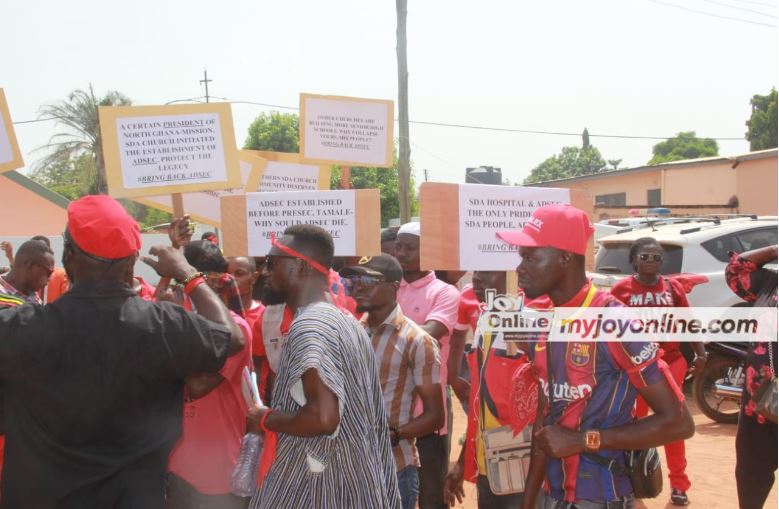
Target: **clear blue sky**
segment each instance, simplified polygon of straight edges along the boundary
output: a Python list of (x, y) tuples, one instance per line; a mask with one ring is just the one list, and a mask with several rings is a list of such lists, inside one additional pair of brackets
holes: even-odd
[[(764, 94), (777, 84), (777, 28), (753, 23), (777, 25), (777, 5), (770, 0), (577, 0), (515, 1), (409, 0), (408, 37), (410, 116), (412, 120), (531, 130), (580, 133), (586, 126), (590, 133), (666, 137), (687, 129), (709, 137), (743, 137), (752, 94)], [(299, 92), (396, 99), (395, 1), (264, 1), (140, 0), (119, 3), (93, 0), (41, 1), (5, 0), (0, 8), (3, 22), (0, 79), (14, 120), (35, 119), (42, 104), (64, 99), (71, 90), (92, 84), (99, 95), (112, 88), (130, 97), (135, 104), (156, 104), (204, 95), (199, 80), (207, 66), (213, 96), (296, 108)], [(581, 144), (578, 137), (484, 131), (435, 126), (411, 125), (412, 156), (418, 183), (425, 168), (433, 181), (462, 182), (466, 166), (490, 165), (500, 167), (510, 181), (521, 181), (534, 166), (567, 145)], [(606, 159), (623, 159), (622, 166), (638, 166), (650, 159), (653, 141), (591, 137)], [(53, 121), (15, 126), (27, 166), (41, 156), (32, 152), (58, 130)], [(237, 144), (242, 147), (250, 121), (268, 107), (233, 105)], [(749, 151), (746, 141), (720, 141), (720, 154), (731, 155)], [(738, 18), (752, 23), (714, 17)]]

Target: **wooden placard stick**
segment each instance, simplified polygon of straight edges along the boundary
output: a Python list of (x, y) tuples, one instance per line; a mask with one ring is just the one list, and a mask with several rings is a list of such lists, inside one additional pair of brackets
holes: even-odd
[[(184, 213), (183, 197), (182, 193), (171, 193), (171, 199), (173, 207), (173, 218), (180, 218), (184, 216), (185, 212)], [(159, 300), (159, 298), (162, 294), (170, 285), (171, 278), (167, 277), (160, 278), (160, 280), (155, 290), (154, 297), (154, 301)]]
[(341, 166), (339, 189), (348, 190), (352, 188), (351, 179), (351, 166)]
[[(516, 271), (506, 271), (506, 295), (516, 296), (518, 292), (518, 280)], [(508, 356), (512, 356), (517, 355), (519, 349), (515, 341), (506, 341), (506, 352)]]

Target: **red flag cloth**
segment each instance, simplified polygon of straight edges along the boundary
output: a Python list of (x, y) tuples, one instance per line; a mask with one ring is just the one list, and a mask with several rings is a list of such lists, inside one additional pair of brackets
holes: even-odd
[(705, 283), (709, 281), (707, 277), (703, 275), (682, 273), (671, 277), (677, 281), (681, 284), (685, 292), (689, 294), (693, 289), (693, 288), (699, 284)]
[(265, 478), (269, 472), (272, 465), (275, 460), (278, 440), (277, 432), (269, 431), (264, 432), (263, 448), (258, 469), (257, 487), (259, 488), (262, 484)]
[(538, 403), (538, 377), (531, 363), (524, 363), (516, 369), (511, 378), (510, 388), (511, 392), (511, 409), (509, 420), (515, 435), (520, 432), (533, 421), (536, 416)]

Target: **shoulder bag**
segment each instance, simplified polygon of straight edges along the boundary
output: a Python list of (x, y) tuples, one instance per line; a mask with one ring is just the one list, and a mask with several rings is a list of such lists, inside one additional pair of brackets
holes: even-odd
[(479, 430), (482, 440), (485, 459), (486, 473), (491, 491), (497, 495), (504, 495), (525, 492), (525, 482), (529, 469), (531, 450), (532, 426), (526, 426), (516, 437), (511, 426), (507, 425), (488, 430), (484, 430), (484, 421), (487, 407), (486, 403), (485, 380), (486, 360), (492, 347), (492, 340), (488, 341), (486, 337), (482, 334), (483, 348), (476, 351), (480, 370), (479, 377), (479, 393), (480, 415), (478, 416)]

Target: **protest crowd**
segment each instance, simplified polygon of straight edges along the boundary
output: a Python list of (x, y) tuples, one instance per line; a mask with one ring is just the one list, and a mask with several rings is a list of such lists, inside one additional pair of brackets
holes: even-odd
[[(167, 508), (171, 509), (348, 508), (444, 508), (463, 500), (465, 482), (475, 484), (479, 508), (628, 509), (653, 492), (657, 479), (646, 473), (658, 463), (655, 447), (665, 447), (669, 503), (683, 507), (696, 497), (686, 471), (685, 442), (696, 430), (681, 387), (687, 374), (698, 375), (708, 360), (703, 343), (691, 343), (694, 359), (689, 363), (678, 342), (548, 341), (542, 334), (517, 340), (479, 325), (488, 295), (508, 295), (506, 271), (474, 271), (471, 284), (456, 286), (463, 273), (430, 271), (420, 265), (421, 224), (411, 223), (381, 231), (381, 255), (336, 259), (331, 234), (316, 225), (296, 224), (274, 239), (266, 257), (224, 257), (214, 233), (194, 240), (187, 216), (173, 219), (169, 229), (170, 243), (141, 254), (141, 230), (117, 200), (96, 194), (69, 203), (60, 268), (46, 237), (32, 237), (14, 252), (3, 244), (10, 263), (0, 282), (0, 508)], [(607, 308), (642, 305), (688, 307), (685, 288), (673, 278), (660, 275), (664, 249), (650, 237), (636, 241), (628, 254), (636, 273), (604, 292), (587, 279), (585, 257), (594, 229), (586, 213), (569, 204), (539, 206), (521, 230), (498, 232), (498, 239), (518, 251), (517, 284), (528, 309)], [(747, 382), (735, 445), (737, 498), (742, 509), (763, 508), (777, 468), (777, 425), (760, 412), (753, 397), (763, 386), (763, 374), (776, 372), (777, 342), (768, 339), (749, 345)], [(776, 273), (761, 268), (778, 256), (776, 245), (732, 255), (726, 274), (730, 288), (746, 301), (767, 307), (777, 306)], [(466, 437), (453, 436), (452, 411), (461, 406), (468, 416)], [(147, 282), (133, 273), (136, 262), (151, 265), (161, 280)], [(451, 450), (460, 455), (450, 464)]]

